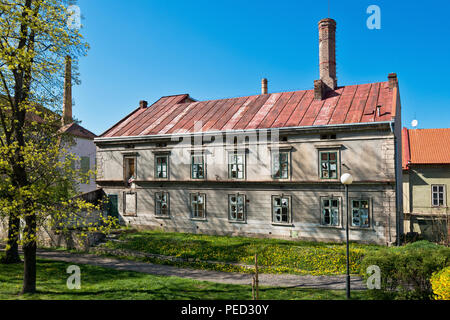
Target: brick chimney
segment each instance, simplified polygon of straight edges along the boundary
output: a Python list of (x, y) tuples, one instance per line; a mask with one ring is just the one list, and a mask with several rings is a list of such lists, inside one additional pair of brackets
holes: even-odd
[(63, 106), (63, 111), (62, 124), (65, 125), (73, 122), (72, 115), (72, 87), (71, 62), (71, 58), (70, 56), (66, 56), (65, 63), (65, 76), (64, 83)]
[(261, 84), (261, 94), (267, 94), (268, 92), (268, 80), (265, 78), (263, 78)]
[(320, 20), (318, 24), (319, 28), (319, 68), (321, 85), (315, 83), (315, 97), (322, 99), (327, 91), (337, 89), (336, 64), (336, 56), (335, 52), (336, 42), (335, 36), (336, 30), (336, 21), (330, 18)]
[(139, 103), (139, 105), (141, 109), (143, 108), (147, 108), (148, 104), (148, 102), (144, 100), (141, 100)]
[(398, 82), (397, 75), (396, 73), (391, 73), (388, 75), (389, 87), (391, 89), (393, 89), (396, 85), (397, 87)]

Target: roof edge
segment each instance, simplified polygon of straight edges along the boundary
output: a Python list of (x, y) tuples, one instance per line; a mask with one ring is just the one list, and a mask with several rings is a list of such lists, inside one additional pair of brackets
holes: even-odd
[(390, 127), (394, 123), (393, 119), (392, 121), (370, 122), (361, 123), (357, 123), (322, 125), (300, 126), (291, 127), (269, 128), (243, 129), (235, 130), (213, 131), (196, 132), (178, 133), (151, 135), (131, 136), (109, 137), (102, 137), (100, 136), (94, 139), (94, 142), (113, 142), (118, 141), (141, 140), (158, 139), (171, 137), (190, 136), (206, 135), (229, 134), (239, 134), (264, 131), (272, 130), (287, 131), (304, 131), (314, 129), (341, 128), (366, 127), (376, 127), (385, 125)]

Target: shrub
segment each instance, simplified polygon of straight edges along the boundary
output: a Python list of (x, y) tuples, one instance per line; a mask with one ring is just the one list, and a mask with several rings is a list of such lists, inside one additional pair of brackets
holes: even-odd
[(401, 247), (393, 247), (369, 252), (364, 258), (361, 265), (361, 275), (367, 279), (368, 275), (364, 273), (369, 265), (376, 265), (380, 268), (381, 274), (381, 290), (371, 290), (374, 298), (379, 299), (393, 298), (398, 299), (431, 299), (433, 295), (430, 279), (433, 273), (450, 265), (450, 248), (448, 248), (430, 243), (426, 241), (420, 241)]
[(450, 300), (450, 267), (447, 267), (438, 272), (433, 273), (433, 274), (430, 280), (432, 287), (434, 295), (435, 300)]

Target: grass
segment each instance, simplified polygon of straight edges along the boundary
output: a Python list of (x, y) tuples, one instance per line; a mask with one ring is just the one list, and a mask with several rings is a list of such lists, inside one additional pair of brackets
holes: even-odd
[[(65, 273), (70, 263), (59, 262), (42, 259), (37, 259), (37, 294), (18, 295), (22, 287), (23, 264), (4, 265), (0, 263), (0, 300), (13, 300), (17, 299), (26, 300), (199, 300), (247, 300), (251, 299), (251, 286), (222, 284), (171, 277), (157, 276), (135, 272), (110, 269), (87, 265), (81, 265), (81, 290), (69, 290), (65, 284), (70, 274)], [(260, 299), (269, 300), (338, 300), (345, 299), (345, 290), (321, 290), (317, 289), (260, 287)], [(352, 299), (359, 300), (368, 299), (366, 291), (352, 291)]]
[[(345, 244), (269, 239), (204, 235), (200, 234), (174, 233), (159, 231), (142, 231), (144, 232), (127, 233), (120, 236), (120, 242), (108, 242), (105, 247), (112, 249), (131, 250), (146, 253), (183, 258), (183, 262), (166, 261), (153, 257), (138, 258), (126, 254), (116, 255), (117, 257), (163, 264), (231, 272), (253, 272), (247, 268), (235, 264), (254, 265), (254, 254), (258, 252), (258, 263), (260, 267), (260, 272), (267, 273), (282, 273), (326, 275), (346, 274), (346, 249)], [(350, 267), (351, 273), (358, 274), (363, 256), (370, 250), (378, 250), (381, 246), (352, 243), (350, 247)], [(220, 262), (221, 264), (206, 262), (208, 261)]]

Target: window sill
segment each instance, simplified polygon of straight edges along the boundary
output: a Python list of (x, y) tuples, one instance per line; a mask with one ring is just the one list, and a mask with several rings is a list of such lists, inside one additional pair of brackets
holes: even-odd
[(133, 214), (125, 213), (122, 215), (125, 217), (137, 217), (137, 214)]
[(271, 222), (272, 226), (276, 226), (289, 227), (294, 227), (294, 224), (290, 223), (280, 223), (272, 222), (272, 224)]
[(228, 220), (229, 223), (234, 224), (247, 224), (247, 221), (238, 221)]
[(160, 215), (162, 216), (155, 215), (153, 216), (157, 219), (163, 219), (170, 220), (171, 218), (171, 216), (164, 216)]
[(196, 221), (205, 222), (208, 220), (205, 218), (191, 218), (193, 217), (189, 218), (191, 221)]
[(327, 225), (319, 224), (317, 227), (321, 228), (330, 229), (344, 230), (343, 226), (340, 225), (336, 226)]
[(374, 231), (373, 226), (365, 227), (359, 227), (351, 226), (350, 225), (349, 230), (354, 230), (369, 231)]

